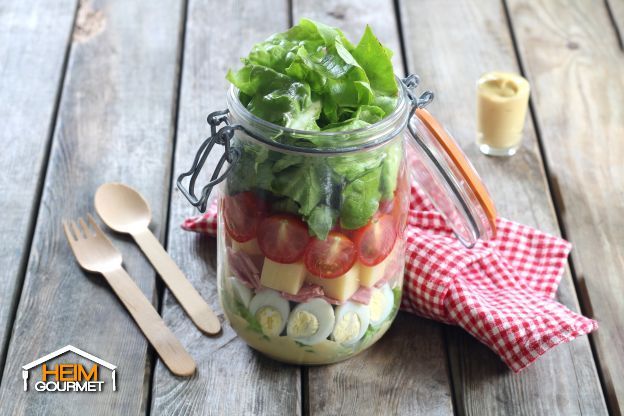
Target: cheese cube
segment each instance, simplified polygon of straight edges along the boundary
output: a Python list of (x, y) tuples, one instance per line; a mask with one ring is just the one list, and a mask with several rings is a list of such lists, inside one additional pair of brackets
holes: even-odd
[(358, 289), (360, 285), (358, 278), (359, 272), (357, 262), (348, 272), (343, 275), (336, 278), (321, 278), (308, 273), (306, 280), (311, 283), (320, 285), (324, 289), (325, 295), (340, 301), (345, 301), (351, 297)]
[(395, 244), (394, 248), (384, 260), (375, 266), (367, 266), (358, 262), (360, 269), (360, 284), (368, 288), (372, 288), (379, 280), (383, 278), (386, 272), (387, 268), (391, 265), (393, 261), (397, 261), (397, 257), (402, 253), (401, 244)]
[(360, 284), (368, 288), (372, 288), (380, 279), (382, 279), (385, 273), (388, 257), (378, 264), (374, 266), (367, 266), (363, 264), (359, 263), (360, 271)]
[(278, 263), (267, 258), (265, 258), (262, 269), (260, 282), (263, 286), (294, 295), (298, 293), (304, 282), (306, 275), (306, 268), (302, 262), (288, 264)]
[(255, 238), (248, 241), (242, 243), (232, 239), (232, 249), (235, 251), (241, 251), (251, 256), (256, 255), (261, 255), (263, 254), (258, 244), (258, 240)]

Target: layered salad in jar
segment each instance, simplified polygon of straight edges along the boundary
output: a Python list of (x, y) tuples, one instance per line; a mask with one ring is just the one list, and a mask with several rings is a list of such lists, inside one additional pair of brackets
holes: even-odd
[(233, 85), (234, 107), (229, 110), (236, 123), (263, 126), (256, 134), (289, 147), (268, 145), (244, 134), (236, 134), (233, 144), (241, 156), (220, 188), (219, 247), (219, 295), (226, 316), (235, 330), (250, 346), (278, 360), (300, 364), (326, 364), (347, 358), (369, 347), (388, 329), (400, 306), (405, 250), (404, 234), (409, 192), (404, 156), (404, 144), (400, 135), (379, 145), (348, 152), (319, 152), (315, 150), (355, 147), (366, 141), (367, 132), (395, 110), (399, 92), (391, 61), (391, 52), (381, 44), (368, 26), (358, 45), (351, 44), (340, 30), (304, 19), (296, 26), (255, 45), (239, 70), (228, 73), (227, 78)]

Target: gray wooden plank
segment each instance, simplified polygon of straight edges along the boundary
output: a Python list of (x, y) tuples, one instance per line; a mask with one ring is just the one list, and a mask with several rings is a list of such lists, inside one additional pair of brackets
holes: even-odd
[(16, 0), (3, 3), (0, 7), (0, 110), (3, 126), (0, 132), (0, 141), (3, 145), (3, 150), (0, 154), (0, 170), (4, 173), (0, 179), (0, 210), (3, 214), (0, 220), (0, 235), (5, 236), (0, 244), (0, 335), (0, 373), (5, 356), (5, 349), (21, 285), (26, 262), (40, 190), (40, 181), (47, 158), (48, 145), (51, 134), (67, 49), (70, 39), (76, 5), (76, 0), (34, 2)]
[[(489, 158), (480, 154), (475, 144), (476, 104), (475, 82), (483, 72), (494, 70), (519, 71), (501, 2), (497, 0), (456, 2), (448, 0), (427, 0), (416, 3), (406, 1), (401, 3), (401, 12), (409, 69), (421, 75), (423, 86), (436, 92), (436, 99), (429, 109), (453, 134), (489, 187), (501, 216), (516, 220), (555, 234), (559, 233), (531, 120), (527, 122), (522, 149), (511, 159)], [(457, 406), (460, 413), (480, 415), (493, 414), (604, 414), (606, 409), (587, 336), (557, 347), (517, 376), (507, 369), (497, 356), (461, 330), (449, 328), (447, 332)], [(570, 308), (579, 310), (570, 275), (566, 270), (559, 292), (559, 299)], [(548, 94), (552, 97), (551, 106), (558, 112), (563, 104), (554, 92), (560, 89), (549, 87)]]
[[(299, 414), (301, 410), (300, 367), (283, 365), (263, 357), (249, 348), (233, 331), (225, 321), (222, 334), (216, 337), (206, 337), (197, 330), (170, 293), (165, 291), (162, 313), (165, 320), (196, 360), (199, 371), (194, 377), (184, 382), (173, 376), (159, 361), (154, 372), (151, 415), (192, 414), (239, 415), (243, 414), (256, 415)], [(265, 1), (262, 7), (245, 2), (230, 2), (226, 4), (212, 0), (191, 0), (188, 7), (177, 132), (174, 177), (189, 167), (200, 143), (210, 132), (205, 118), (209, 112), (225, 108), (225, 95), (228, 84), (224, 77), (228, 68), (238, 67), (240, 56), (246, 56), (253, 44), (288, 26), (288, 3), (283, 0)], [(214, 239), (182, 231), (179, 226), (185, 217), (197, 214), (176, 188), (171, 199), (168, 250), (192, 283), (223, 319), (222, 310), (218, 302), (216, 286), (216, 256)], [(208, 172), (217, 160), (212, 156), (204, 169)]]
[(608, 6), (612, 15), (613, 22), (615, 26), (616, 31), (619, 36), (620, 47), (624, 49), (624, 1), (620, 0), (605, 0)]
[[(308, 406), (310, 414), (356, 414), (360, 415), (399, 414), (419, 414), (444, 415), (453, 413), (451, 391), (446, 352), (441, 326), (412, 315), (401, 313), (388, 334), (367, 351), (347, 361), (330, 366), (308, 368)], [(310, 1), (294, 0), (293, 5), (293, 14), (296, 22), (300, 17), (308, 17), (341, 28), (353, 42), (357, 42), (364, 30), (365, 25), (369, 24), (382, 42), (394, 51), (393, 62), (397, 74), (403, 74), (403, 65), (398, 28), (392, 1)]]
[(618, 46), (605, 5), (601, 2), (581, 1), (572, 4), (562, 1), (531, 2), (509, 1), (510, 13), (524, 67), (533, 86), (533, 102), (547, 161), (554, 184), (560, 196), (560, 216), (568, 237), (575, 246), (572, 256), (572, 262), (585, 309), (599, 321), (600, 329), (592, 336), (611, 410), (618, 415), (624, 413), (624, 358), (621, 347), (624, 343), (624, 306), (621, 295), (624, 291), (622, 272), (624, 268), (624, 194), (622, 185), (624, 181), (624, 129), (624, 71), (624, 55)]
[[(92, 201), (97, 186), (108, 181), (122, 181), (140, 189), (152, 204), (156, 234), (162, 233), (169, 187), (174, 110), (177, 80), (176, 71), (182, 8), (180, 4), (162, 0), (140, 3), (118, 0), (80, 3), (89, 10), (82, 10), (72, 46), (35, 233), (23, 289), (8, 351), (3, 380), (0, 390), (0, 414), (101, 414), (139, 414), (146, 410), (148, 391), (144, 385), (149, 373), (150, 350), (145, 340), (123, 307), (100, 277), (84, 274), (75, 263), (62, 231), (61, 220), (94, 212)], [(72, 344), (118, 366), (116, 393), (108, 385), (103, 392), (88, 394), (79, 393), (47, 394), (22, 390), (21, 366), (67, 344)], [(114, 242), (124, 255), (126, 269), (149, 298), (154, 299), (155, 277), (152, 268), (128, 239), (114, 237)]]

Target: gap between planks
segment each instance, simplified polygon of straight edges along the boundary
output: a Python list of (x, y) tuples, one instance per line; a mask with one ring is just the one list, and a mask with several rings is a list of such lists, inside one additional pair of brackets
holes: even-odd
[[(172, 179), (176, 177), (175, 168), (175, 162), (176, 146), (178, 135), (177, 133), (179, 117), (182, 77), (184, 62), (184, 53), (186, 37), (186, 30), (188, 18), (188, 5), (190, 0), (182, 0), (181, 20), (179, 24), (180, 30), (178, 45), (178, 52), (176, 58), (176, 75), (175, 96), (173, 99), (172, 117), (171, 134), (172, 141), (171, 148), (171, 156), (169, 164), (169, 169), (171, 173), (169, 180), (169, 188), (167, 196), (162, 208), (164, 220), (161, 232), (164, 236), (162, 240), (162, 246), (167, 249), (169, 240), (169, 227), (171, 220), (171, 211), (170, 209), (174, 187)], [(147, 395), (145, 404), (146, 408), (146, 416), (150, 416), (152, 411), (152, 399), (154, 379), (156, 364), (159, 359), (154, 349), (150, 346), (148, 353), (152, 357), (149, 366), (149, 373), (146, 377), (146, 387)], [(164, 283), (157, 277), (155, 288), (158, 314), (162, 316), (165, 290)]]

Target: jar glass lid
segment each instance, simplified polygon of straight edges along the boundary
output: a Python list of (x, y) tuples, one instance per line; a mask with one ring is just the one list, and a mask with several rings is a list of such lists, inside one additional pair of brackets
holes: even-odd
[(474, 246), (479, 239), (486, 240), (494, 238), (496, 233), (496, 213), (494, 204), (486, 188), (468, 159), (450, 135), (434, 117), (425, 109), (419, 107), (409, 121), (409, 130), (414, 140), (410, 140), (415, 156), (411, 167), (412, 175), (435, 206), (444, 216), (448, 224), (461, 242), (468, 247)]

